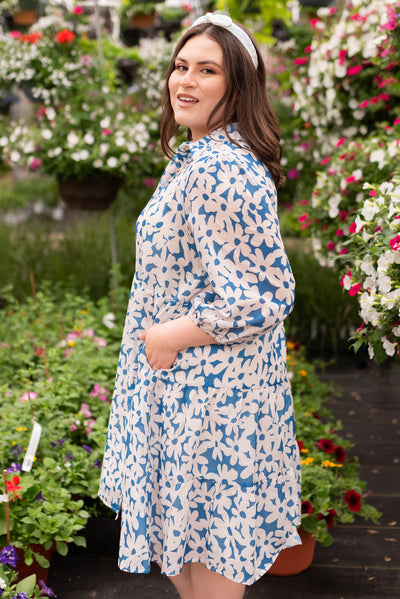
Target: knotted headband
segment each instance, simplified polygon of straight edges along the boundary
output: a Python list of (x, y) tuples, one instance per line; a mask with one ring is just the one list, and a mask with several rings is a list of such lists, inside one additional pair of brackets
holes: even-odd
[(232, 33), (244, 47), (250, 56), (256, 70), (258, 66), (258, 60), (256, 51), (253, 43), (247, 33), (236, 24), (233, 21), (229, 16), (221, 14), (207, 13), (207, 14), (198, 18), (191, 26), (192, 27), (205, 23), (209, 23), (218, 26), (223, 27)]

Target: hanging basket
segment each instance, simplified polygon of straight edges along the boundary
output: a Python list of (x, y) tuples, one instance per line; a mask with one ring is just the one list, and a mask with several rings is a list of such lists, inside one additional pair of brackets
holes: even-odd
[(32, 10), (25, 9), (17, 12), (12, 15), (12, 18), (15, 24), (21, 26), (29, 26), (36, 22), (37, 18), (37, 10)]
[(298, 532), (303, 544), (284, 549), (280, 552), (277, 559), (268, 571), (268, 574), (279, 576), (285, 576), (298, 574), (308, 568), (312, 564), (316, 541), (315, 537), (310, 533), (299, 527)]
[(61, 198), (69, 209), (76, 210), (99, 211), (107, 209), (116, 198), (122, 182), (120, 178), (103, 173), (91, 174), (86, 178), (81, 180), (74, 176), (67, 177), (66, 179), (58, 178), (58, 187)]
[(153, 11), (149, 13), (139, 13), (135, 14), (132, 18), (132, 26), (135, 28), (149, 28), (153, 27), (155, 20), (156, 13), (157, 12)]

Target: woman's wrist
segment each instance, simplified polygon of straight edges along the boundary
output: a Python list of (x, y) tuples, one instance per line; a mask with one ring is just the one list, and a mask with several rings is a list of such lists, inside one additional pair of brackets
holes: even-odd
[(189, 316), (184, 316), (167, 322), (162, 325), (168, 346), (171, 351), (181, 351), (190, 347), (207, 345), (215, 343), (215, 339), (197, 326), (194, 323)]

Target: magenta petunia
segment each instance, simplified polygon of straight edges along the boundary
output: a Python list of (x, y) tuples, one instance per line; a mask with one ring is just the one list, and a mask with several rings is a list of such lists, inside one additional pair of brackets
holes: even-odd
[(353, 76), (359, 73), (360, 73), (363, 68), (362, 65), (355, 65), (357, 66), (349, 67), (346, 74), (348, 76)]
[(296, 65), (303, 65), (307, 63), (309, 59), (307, 58), (309, 57), (300, 57), (295, 59), (294, 58), (293, 63)]
[(350, 296), (354, 296), (358, 294), (361, 290), (361, 283), (356, 283), (358, 284), (354, 284), (349, 290), (349, 294)]
[(329, 251), (333, 251), (335, 248), (335, 243), (333, 242), (328, 242), (326, 245), (326, 246)]
[(390, 246), (392, 250), (396, 251), (400, 251), (400, 233), (390, 240)]

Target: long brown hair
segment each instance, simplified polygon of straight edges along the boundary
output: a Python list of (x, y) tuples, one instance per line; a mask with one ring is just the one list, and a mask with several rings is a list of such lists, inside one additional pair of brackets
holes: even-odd
[[(218, 43), (222, 49), (227, 87), (223, 97), (213, 110), (208, 119), (208, 126), (221, 106), (225, 104), (222, 124), (226, 132), (229, 124), (236, 123), (243, 137), (253, 152), (267, 167), (277, 187), (285, 180), (280, 161), (282, 152), (279, 123), (266, 92), (266, 75), (264, 63), (260, 51), (254, 38), (245, 28), (238, 24), (248, 34), (254, 45), (258, 56), (258, 66), (257, 71), (247, 51), (243, 46), (226, 28), (208, 23), (203, 23), (188, 30), (179, 41), (173, 54), (172, 59), (166, 74), (166, 82), (163, 93), (161, 124), (161, 146), (167, 157), (172, 158), (174, 153), (169, 143), (179, 128), (174, 118), (168, 86), (169, 77), (174, 70), (176, 57), (188, 40), (198, 35), (205, 34)], [(191, 135), (189, 130), (189, 140)]]

